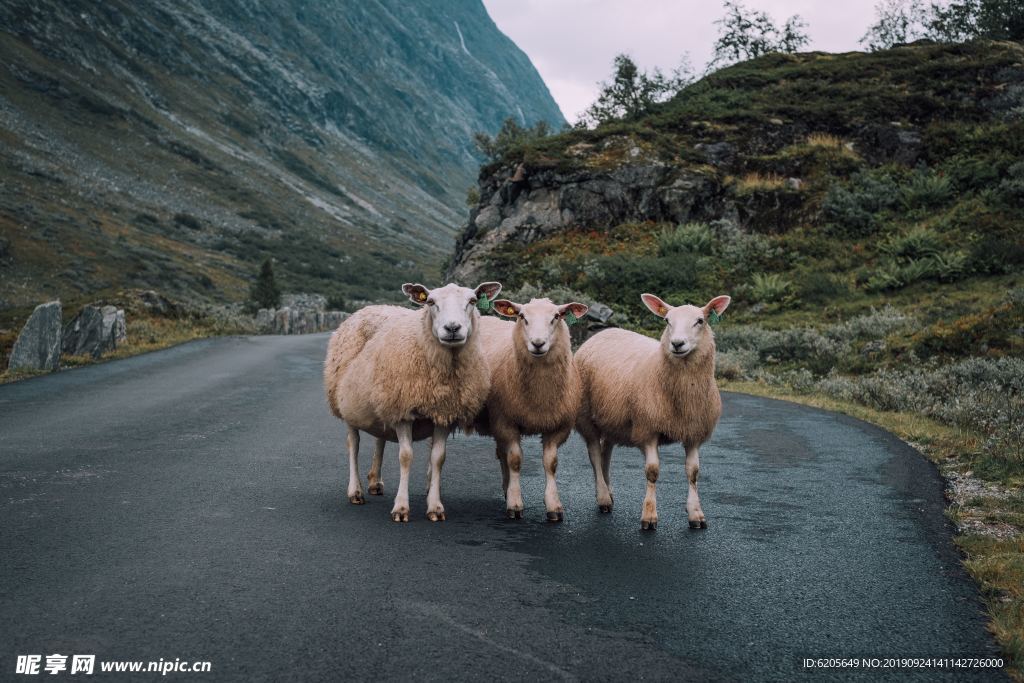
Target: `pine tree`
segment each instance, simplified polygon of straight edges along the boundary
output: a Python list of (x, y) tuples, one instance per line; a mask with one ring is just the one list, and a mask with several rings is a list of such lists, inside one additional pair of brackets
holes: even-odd
[(250, 293), (250, 299), (256, 308), (275, 308), (280, 304), (281, 293), (276, 283), (271, 259), (267, 258), (262, 264), (258, 278), (253, 284)]

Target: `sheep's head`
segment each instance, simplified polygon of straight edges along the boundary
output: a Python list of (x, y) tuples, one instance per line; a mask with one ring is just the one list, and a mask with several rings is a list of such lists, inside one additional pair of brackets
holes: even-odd
[(461, 347), (466, 343), (472, 333), (477, 316), (475, 308), (480, 297), (485, 295), (492, 300), (501, 291), (501, 285), (496, 282), (485, 282), (474, 290), (454, 284), (450, 284), (431, 290), (420, 284), (405, 283), (401, 289), (412, 302), (424, 308), (428, 317), (433, 335), (441, 345), (449, 347)]
[(725, 295), (717, 296), (702, 307), (691, 305), (671, 306), (655, 295), (645, 293), (640, 297), (649, 310), (666, 321), (666, 327), (661, 339), (662, 347), (668, 357), (679, 359), (685, 358), (698, 349), (712, 334), (709, 330), (709, 317), (714, 313), (720, 316), (730, 304), (731, 298)]
[(585, 305), (575, 302), (559, 305), (552, 303), (548, 298), (532, 300), (526, 304), (521, 304), (506, 300), (499, 300), (494, 302), (495, 311), (502, 317), (517, 320), (516, 332), (517, 340), (529, 354), (535, 357), (544, 357), (550, 349), (557, 333), (563, 329), (567, 330), (563, 321), (566, 315), (571, 312), (576, 318), (582, 318), (589, 308)]

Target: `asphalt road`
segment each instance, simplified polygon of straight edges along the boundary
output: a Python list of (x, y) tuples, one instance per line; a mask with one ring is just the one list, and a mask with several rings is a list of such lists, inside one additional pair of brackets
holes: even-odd
[[(941, 483), (933, 467), (892, 435), (852, 419), (775, 401), (726, 394), (724, 419), (702, 454), (701, 496), (710, 529), (688, 530), (682, 455), (662, 453), (658, 531), (641, 533), (642, 459), (636, 450), (618, 449), (611, 465), (617, 507), (611, 516), (597, 513), (589, 462), (577, 436), (560, 453), (559, 483), (567, 519), (561, 526), (545, 523), (539, 443), (527, 443), (523, 480), (525, 520), (506, 520), (492, 445), (482, 438), (459, 436), (450, 441), (442, 491), (449, 522), (425, 520), (425, 448), (418, 444), (411, 485), (412, 523), (395, 525), (388, 516), (398, 476), (394, 445), (389, 447), (384, 466), (385, 495), (354, 507), (346, 501), (343, 426), (327, 412), (319, 377), (327, 335), (218, 339), (0, 387), (0, 679), (31, 680), (14, 674), (17, 654), (95, 654), (98, 660), (209, 660), (212, 674), (169, 676), (187, 680), (392, 679), (788, 680), (794, 677), (951, 680), (1002, 679), (992, 670), (805, 671), (802, 657), (982, 657), (999, 655), (987, 633), (976, 589), (960, 567), (944, 517)], [(362, 464), (368, 468), (371, 441), (364, 438)]]

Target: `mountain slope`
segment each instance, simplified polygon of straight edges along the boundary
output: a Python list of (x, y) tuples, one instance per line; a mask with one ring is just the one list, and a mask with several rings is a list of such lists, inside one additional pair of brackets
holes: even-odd
[(273, 254), (285, 287), (353, 297), (370, 297), (411, 277), (430, 277), (449, 246), (478, 163), (470, 142), (473, 131), (495, 131), (507, 115), (562, 124), (562, 116), (527, 57), (493, 25), (479, 1), (283, 3), (113, 0), (109, 2), (7, 2), (0, 6), (0, 172), (0, 308), (25, 305), (52, 296), (92, 295), (123, 286), (152, 287), (180, 295), (225, 299), (242, 298), (258, 261)]

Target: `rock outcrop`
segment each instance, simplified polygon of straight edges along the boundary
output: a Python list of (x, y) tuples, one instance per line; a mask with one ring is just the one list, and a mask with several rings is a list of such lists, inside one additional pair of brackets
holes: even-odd
[(66, 355), (87, 355), (97, 359), (104, 354), (114, 350), (127, 339), (125, 311), (110, 305), (102, 306), (86, 305), (63, 329), (62, 351)]
[(683, 223), (694, 220), (709, 220), (722, 214), (722, 190), (715, 174), (689, 168), (674, 167), (655, 160), (637, 159), (633, 162), (607, 170), (585, 168), (576, 170), (504, 168), (481, 180), (481, 203), (471, 211), (468, 224), (459, 237), (447, 278), (456, 281), (472, 281), (485, 276), (484, 267), (497, 250), (509, 242), (527, 244), (572, 227), (601, 229), (632, 221), (661, 221)]
[(9, 359), (9, 369), (14, 370), (49, 371), (56, 370), (59, 366), (62, 341), (62, 310), (60, 301), (52, 301), (36, 307), (16, 340)]
[(325, 297), (318, 294), (294, 293), (282, 295), (282, 308), (274, 309), (261, 309), (257, 312), (255, 320), (257, 331), (263, 334), (306, 334), (334, 330), (350, 314), (342, 311), (325, 311), (327, 301)]

